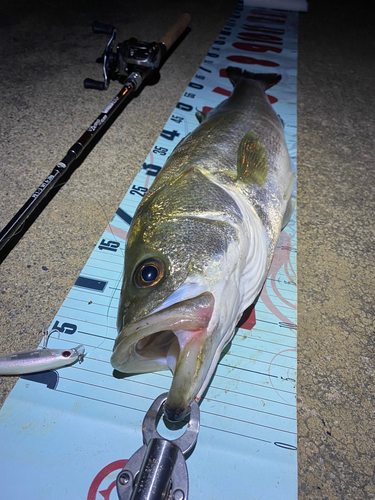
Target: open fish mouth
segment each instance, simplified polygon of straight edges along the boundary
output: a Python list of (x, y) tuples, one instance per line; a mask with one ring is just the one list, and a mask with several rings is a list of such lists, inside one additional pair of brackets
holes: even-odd
[(116, 370), (129, 374), (138, 374), (170, 369), (173, 374), (173, 380), (164, 409), (167, 418), (172, 421), (181, 420), (189, 411), (190, 404), (205, 383), (207, 374), (214, 356), (212, 337), (209, 333), (208, 326), (212, 316), (214, 307), (214, 298), (211, 293), (206, 292), (196, 297), (180, 302), (143, 318), (135, 323), (127, 325), (121, 332), (115, 342), (111, 363)]

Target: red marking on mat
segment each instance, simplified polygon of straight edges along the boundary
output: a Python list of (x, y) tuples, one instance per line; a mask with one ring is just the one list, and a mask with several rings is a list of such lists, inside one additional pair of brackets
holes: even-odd
[(281, 28), (266, 27), (262, 26), (257, 26), (248, 24), (244, 24), (241, 28), (249, 31), (258, 32), (275, 34), (282, 35), (285, 33), (285, 30)]
[(232, 92), (228, 90), (224, 89), (220, 87), (215, 87), (213, 90), (213, 92), (229, 97), (230, 96)]
[[(278, 272), (283, 268), (287, 276), (289, 276), (289, 269), (293, 275), (296, 275), (290, 260), (290, 248), (289, 251), (284, 243), (290, 243), (291, 237), (292, 236), (283, 231), (280, 237), (282, 246), (276, 250), (268, 275), (271, 280), (271, 286), (276, 296), (287, 306), (292, 309), (296, 309), (296, 305), (291, 303), (283, 297), (281, 292), (278, 288), (279, 283), (277, 279)], [(268, 286), (269, 280), (267, 280), (266, 284), (263, 288), (261, 295), (261, 299), (265, 306), (282, 322), (294, 325), (292, 321), (283, 314), (273, 302), (271, 297), (268, 293)], [(288, 278), (290, 281), (294, 282), (293, 277), (292, 279)]]
[(110, 224), (106, 227), (106, 230), (118, 238), (124, 240), (124, 242), (127, 238), (128, 232), (123, 230), (123, 229), (117, 227)]
[(221, 70), (220, 68), (219, 76), (224, 78), (228, 78), (227, 72), (226, 68), (222, 68)]
[[(278, 288), (277, 274), (281, 268), (283, 268), (286, 276), (291, 282), (295, 283), (295, 278), (296, 274), (291, 263), (290, 258), (290, 248), (283, 244), (282, 247), (276, 251), (270, 268), (269, 275), (272, 278), (271, 283), (272, 288), (276, 296), (287, 306), (293, 309), (297, 310), (296, 304), (292, 304), (285, 298), (282, 295)], [(289, 267), (295, 276), (291, 278), (289, 271)], [(291, 236), (284, 232), (286, 239)], [(286, 241), (290, 241), (290, 239)]]
[(246, 330), (250, 330), (255, 326), (256, 322), (255, 309), (254, 305), (251, 305), (250, 307), (245, 310), (237, 326), (238, 327)]
[[(99, 471), (93, 480), (88, 491), (87, 500), (102, 500), (102, 498), (105, 500), (109, 500), (111, 492), (115, 488), (116, 484), (116, 480), (112, 480), (108, 486), (105, 484), (105, 480), (111, 480), (115, 471), (120, 472), (127, 462), (129, 460), (123, 459), (112, 462), (107, 465)], [(100, 486), (106, 487), (104, 489), (99, 491)], [(108, 476), (112, 476), (109, 479)]]
[(280, 301), (282, 301), (286, 306), (291, 308), (295, 310), (297, 310), (297, 308), (296, 304), (293, 304), (283, 297), (279, 290), (278, 291), (277, 285), (275, 281), (271, 281), (272, 285), (271, 285), (276, 297), (278, 297)]
[(235, 62), (242, 64), (251, 64), (258, 65), (266, 67), (276, 67), (281, 66), (277, 63), (272, 61), (262, 60), (257, 59), (252, 57), (239, 55), (232, 55), (234, 56), (229, 56), (226, 58), (230, 61)]
[(246, 51), (262, 53), (268, 52), (281, 53), (282, 49), (278, 47), (275, 47), (266, 45), (262, 45), (254, 43), (253, 43), (236, 42), (232, 44), (235, 48)]
[(116, 480), (114, 480), (106, 490), (103, 490), (99, 491), (99, 493), (103, 498), (105, 500), (110, 500), (110, 495), (113, 489), (115, 488), (116, 484)]
[(213, 109), (212, 107), (205, 106), (202, 108), (202, 112), (204, 113), (207, 113)]
[(247, 41), (264, 42), (273, 43), (277, 45), (282, 45), (282, 38), (270, 35), (258, 33), (252, 33), (242, 32), (237, 35), (237, 38), (241, 40)]
[(269, 310), (272, 313), (283, 323), (288, 323), (291, 325), (295, 326), (294, 322), (293, 322), (282, 313), (272, 301), (267, 291), (266, 286), (265, 286), (262, 291), (261, 297), (262, 301), (264, 304)]
[(145, 184), (144, 182), (144, 187), (148, 189), (149, 179), (150, 181), (150, 176), (146, 175)]

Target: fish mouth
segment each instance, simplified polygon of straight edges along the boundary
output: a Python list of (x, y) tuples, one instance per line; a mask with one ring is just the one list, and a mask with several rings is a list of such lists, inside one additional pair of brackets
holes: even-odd
[(190, 412), (190, 404), (195, 399), (205, 383), (207, 374), (213, 359), (213, 347), (212, 336), (209, 332), (208, 326), (212, 316), (214, 307), (214, 296), (208, 291), (194, 298), (185, 300), (147, 316), (136, 322), (125, 326), (115, 341), (114, 350), (111, 359), (112, 366), (118, 371), (129, 374), (138, 374), (170, 369), (173, 374), (173, 379), (164, 408), (165, 415), (171, 421), (180, 421)]

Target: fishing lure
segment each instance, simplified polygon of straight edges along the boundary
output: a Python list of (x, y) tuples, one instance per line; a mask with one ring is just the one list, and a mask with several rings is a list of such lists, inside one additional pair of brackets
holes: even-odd
[(70, 349), (51, 349), (46, 346), (52, 333), (56, 332), (61, 333), (57, 330), (45, 331), (43, 327), (42, 331), (43, 337), (43, 343), (42, 348), (23, 352), (18, 352), (0, 356), (0, 375), (20, 375), (56, 369), (71, 365), (77, 361), (82, 362), (85, 355), (85, 349), (82, 344)]

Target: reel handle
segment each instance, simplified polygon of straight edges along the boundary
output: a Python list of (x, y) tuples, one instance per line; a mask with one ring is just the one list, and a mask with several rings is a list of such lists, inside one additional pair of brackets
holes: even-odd
[(92, 24), (92, 29), (95, 34), (103, 34), (112, 35), (112, 33), (115, 28), (111, 25), (110, 25), (96, 21)]
[(187, 13), (183, 13), (169, 31), (165, 34), (161, 40), (161, 43), (165, 46), (168, 51), (174, 43), (182, 34), (188, 26), (191, 21), (191, 15)]
[(105, 90), (105, 83), (102, 81), (98, 81), (90, 78), (86, 78), (84, 81), (84, 88), (88, 89)]

